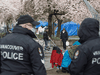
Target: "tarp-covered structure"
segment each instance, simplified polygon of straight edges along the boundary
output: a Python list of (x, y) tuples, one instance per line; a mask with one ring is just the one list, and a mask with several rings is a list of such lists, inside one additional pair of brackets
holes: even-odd
[(34, 28), (39, 28), (41, 26), (46, 27), (44, 26), (48, 26), (48, 22), (39, 21), (37, 22), (41, 23)]
[[(64, 27), (68, 33), (68, 37), (69, 36), (77, 35), (77, 32), (80, 26), (80, 25), (71, 21), (72, 22), (67, 22), (61, 25), (61, 28), (60, 33), (63, 29)], [(55, 30), (55, 36), (57, 34), (58, 26)]]
[[(41, 23), (34, 28), (39, 28), (41, 25), (43, 27), (48, 26), (48, 22), (44, 21), (46, 22), (40, 21), (37, 22)], [(54, 27), (55, 26), (58, 24), (54, 23)]]

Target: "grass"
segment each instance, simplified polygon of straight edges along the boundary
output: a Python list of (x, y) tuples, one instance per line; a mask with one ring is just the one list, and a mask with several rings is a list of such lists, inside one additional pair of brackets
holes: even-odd
[[(69, 40), (77, 40), (72, 38), (80, 38), (77, 36), (69, 36)], [(43, 35), (39, 34), (37, 35), (36, 33), (36, 35), (39, 39), (43, 39)], [(52, 37), (52, 40), (60, 40), (60, 37)], [(5, 37), (5, 33), (0, 33), (0, 34), (1, 39), (4, 35)]]
[(0, 36), (1, 38), (5, 36), (7, 34), (5, 33), (0, 33)]

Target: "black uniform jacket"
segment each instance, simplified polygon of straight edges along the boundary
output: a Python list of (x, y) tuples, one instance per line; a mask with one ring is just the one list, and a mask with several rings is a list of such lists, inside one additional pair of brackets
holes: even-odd
[(16, 26), (13, 31), (13, 33), (7, 35), (3, 38), (2, 39), (0, 43), (1, 57), (1, 71), (2, 71), (0, 75), (30, 75), (32, 73), (34, 75), (46, 75), (46, 71), (43, 62), (42, 64), (42, 60), (41, 56), (44, 54), (41, 55), (41, 50), (40, 52), (41, 48), (40, 45), (35, 41), (33, 39), (35, 36), (33, 32), (25, 28), (23, 28), (20, 26)]
[(100, 75), (100, 39), (98, 34), (99, 30), (99, 22), (97, 20), (89, 18), (88, 18), (84, 20), (81, 25), (78, 32), (78, 36), (80, 37), (79, 43), (80, 41), (81, 45), (77, 47), (73, 58), (71, 63), (69, 67), (70, 74), (73, 75)]

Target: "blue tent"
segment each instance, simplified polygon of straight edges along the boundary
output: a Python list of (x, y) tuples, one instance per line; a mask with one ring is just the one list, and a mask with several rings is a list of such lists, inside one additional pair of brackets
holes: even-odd
[(43, 22), (42, 25), (43, 27), (48, 26), (48, 22)]
[[(68, 33), (69, 36), (76, 35), (77, 35), (77, 29), (79, 29), (80, 25), (75, 23), (71, 21), (72, 22), (68, 22), (61, 25), (61, 28), (60, 33), (63, 29), (64, 27)], [(55, 31), (55, 36), (57, 34), (58, 26)]]
[(34, 28), (37, 28), (41, 26), (44, 26), (42, 27), (48, 26), (48, 22), (39, 21), (37, 21), (41, 23)]
[(55, 24), (54, 22), (54, 26), (57, 26), (56, 22)]
[[(37, 28), (41, 26), (46, 27), (44, 26), (48, 26), (48, 22), (44, 21), (46, 22), (40, 21), (37, 22), (41, 23), (34, 28)], [(55, 26), (58, 24), (54, 23), (54, 27)]]
[(41, 21), (37, 21), (41, 24), (35, 26), (37, 27), (34, 28), (37, 28), (41, 26), (42, 26), (43, 22)]

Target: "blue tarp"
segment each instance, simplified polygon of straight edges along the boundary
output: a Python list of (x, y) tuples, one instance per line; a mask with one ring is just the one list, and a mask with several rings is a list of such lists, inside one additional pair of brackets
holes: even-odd
[[(48, 22), (44, 21), (46, 22), (40, 21), (37, 22), (41, 23), (34, 28), (37, 28), (41, 26), (46, 27), (44, 26), (48, 26)], [(54, 23), (54, 27), (55, 26), (58, 24)]]
[(37, 21), (41, 23), (34, 28), (37, 28), (41, 26), (44, 26), (42, 27), (48, 26), (48, 22), (39, 21)]
[[(61, 28), (60, 33), (63, 29), (64, 27), (68, 33), (69, 36), (76, 35), (77, 35), (77, 29), (79, 29), (80, 25), (75, 23), (71, 21), (72, 22), (68, 22), (61, 25)], [(58, 26), (55, 31), (55, 36), (57, 34)]]
[(54, 26), (57, 26), (56, 22), (55, 24), (54, 22)]
[(68, 66), (69, 66), (71, 62), (71, 58), (69, 56), (68, 50), (66, 50), (64, 54), (62, 62), (61, 67), (68, 68)]
[(79, 45), (81, 44), (77, 41), (76, 40), (73, 44), (73, 46), (75, 45)]
[(48, 26), (48, 22), (43, 22), (42, 25), (43, 27)]
[(34, 28), (37, 28), (41, 26), (42, 26), (43, 22), (41, 21), (37, 21), (41, 24), (35, 26), (37, 27)]
[[(70, 64), (72, 60), (71, 59), (69, 55), (68, 50), (66, 50), (64, 54), (62, 62), (61, 67), (68, 68), (68, 67)], [(75, 45), (79, 45), (81, 44), (77, 41), (76, 40), (73, 44), (73, 46)]]

